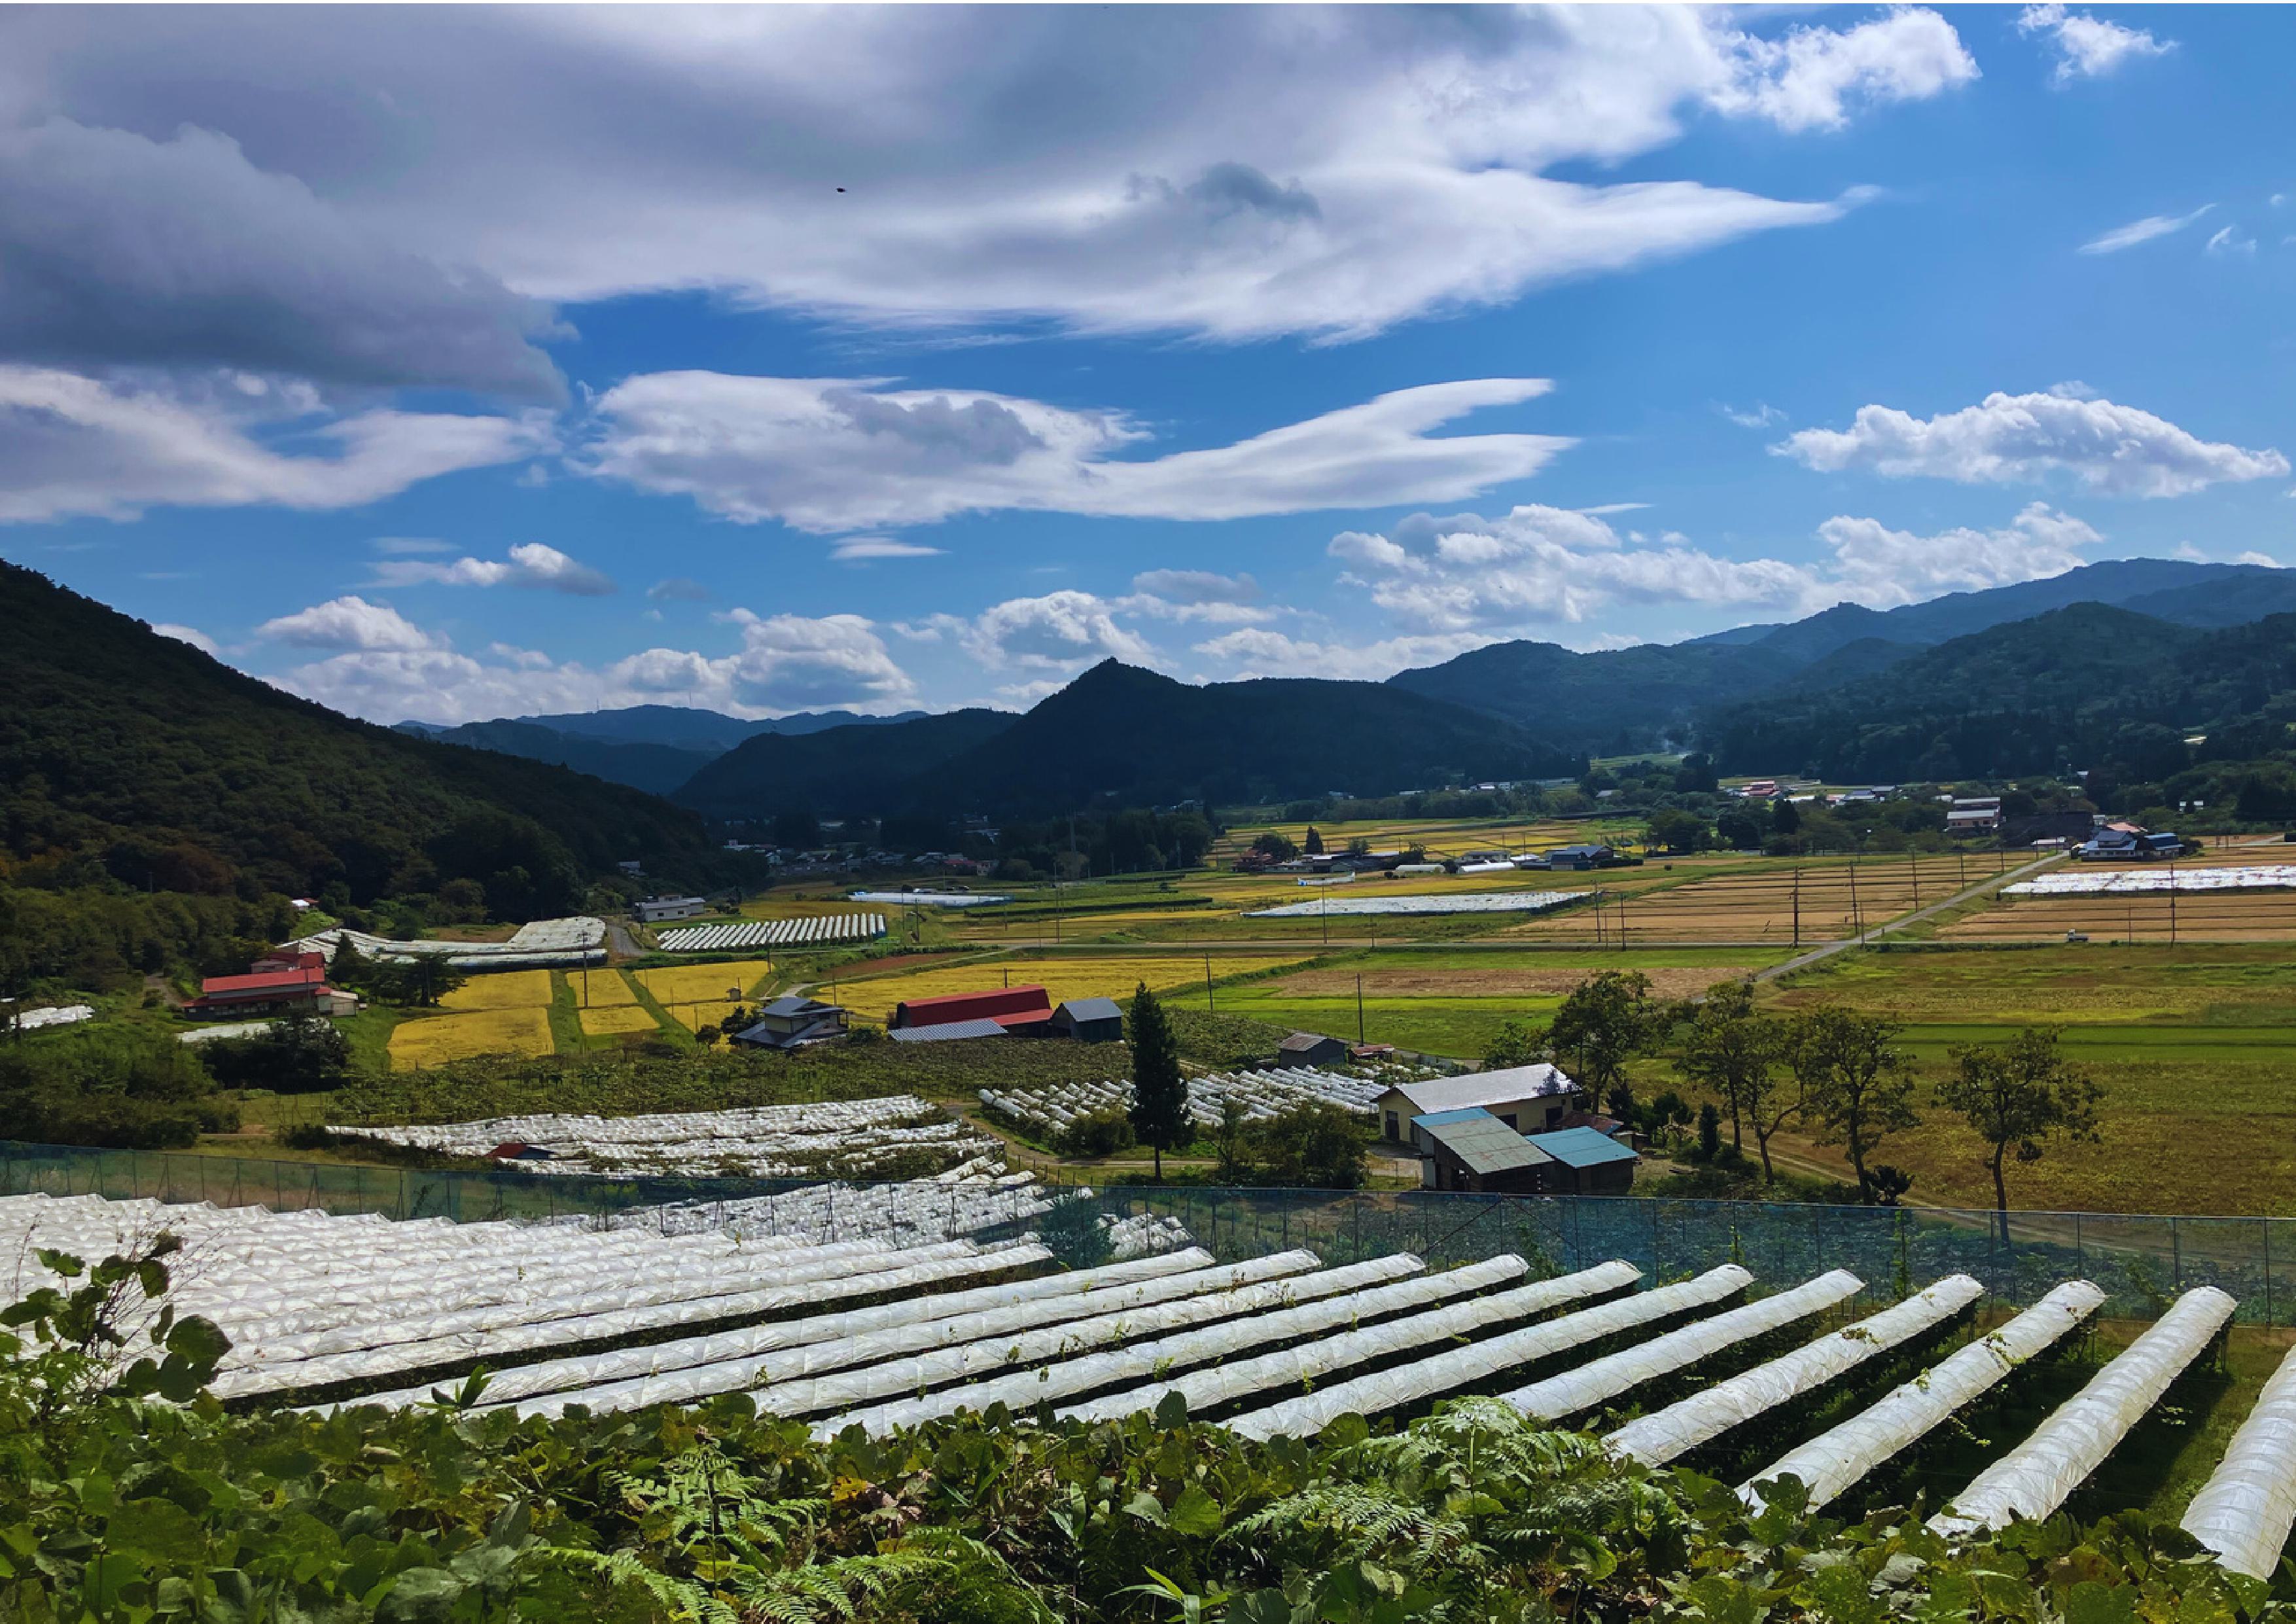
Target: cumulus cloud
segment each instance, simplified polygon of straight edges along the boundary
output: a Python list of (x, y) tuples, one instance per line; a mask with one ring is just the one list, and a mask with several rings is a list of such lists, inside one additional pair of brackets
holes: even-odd
[(0, 355), (81, 368), (110, 365), (226, 366), (356, 385), (452, 387), (556, 402), (565, 392), (555, 365), (533, 340), (557, 331), (547, 306), (513, 293), (484, 272), (448, 270), (404, 250), (379, 227), (349, 220), (295, 176), (258, 170), (229, 136), (187, 126), (165, 141), (53, 117), (29, 127), (0, 128)]
[(272, 641), (303, 648), (399, 652), (429, 651), (441, 645), (389, 605), (372, 603), (357, 595), (347, 595), (264, 622), (258, 628), (258, 636)]
[(1552, 388), (1542, 379), (1473, 379), (1406, 389), (1223, 447), (1126, 460), (1117, 455), (1149, 436), (1117, 410), (1082, 411), (977, 391), (891, 390), (880, 380), (800, 380), (688, 372), (640, 375), (613, 387), (596, 402), (596, 428), (579, 461), (589, 473), (659, 494), (685, 494), (709, 512), (745, 523), (772, 518), (816, 533), (928, 522), (966, 511), (1037, 510), (1098, 516), (1210, 520), (1421, 501), (1451, 501), (1535, 472), (1572, 440), (1538, 434), (1430, 434), (1474, 409), (1527, 402)]
[(386, 587), (428, 584), (487, 586), (504, 585), (583, 596), (609, 595), (618, 589), (609, 577), (545, 544), (525, 543), (512, 545), (504, 560), (483, 560), (467, 555), (449, 564), (414, 560), (387, 560), (373, 566), (373, 583)]
[(1076, 668), (1111, 656), (1132, 664), (1155, 664), (1158, 655), (1144, 637), (1118, 623), (1119, 606), (1091, 593), (1063, 590), (1037, 597), (1010, 599), (994, 605), (955, 628), (960, 644), (979, 662), (993, 668)]
[(383, 610), (350, 597), (273, 622), (263, 632), (293, 623), (277, 640), (308, 647), (344, 651), (275, 676), (277, 685), (348, 712), (381, 720), (407, 718), (452, 723), (537, 712), (580, 711), (645, 703), (678, 703), (753, 718), (830, 706), (897, 709), (915, 698), (915, 684), (891, 657), (870, 620), (850, 614), (813, 619), (736, 611), (726, 619), (740, 629), (740, 647), (721, 655), (656, 646), (598, 667), (555, 660), (542, 652), (496, 642), (485, 660), (454, 651)]
[(2215, 484), (2285, 475), (2290, 463), (2279, 451), (2208, 442), (2152, 414), (2102, 399), (2042, 392), (2014, 396), (1996, 392), (1976, 406), (1923, 420), (1878, 404), (1860, 407), (1848, 431), (1812, 429), (1795, 433), (1772, 449), (1818, 471), (1868, 470), (1889, 477), (1927, 476), (1970, 483), (2030, 482), (2062, 474), (2090, 491), (2113, 496), (2156, 497), (2186, 495)]
[(1792, 27), (1780, 40), (1738, 33), (1730, 43), (1740, 72), (1712, 98), (1721, 111), (1756, 113), (1784, 129), (1836, 128), (1847, 123), (1852, 106), (1926, 99), (1980, 77), (1977, 65), (1944, 17), (1924, 8), (1903, 8), (1843, 31), (1811, 27)]
[(151, 629), (159, 635), (188, 644), (211, 657), (218, 657), (220, 651), (214, 640), (194, 627), (178, 623), (164, 622), (152, 624)]
[(944, 555), (944, 549), (881, 537), (860, 537), (843, 539), (834, 545), (830, 557), (835, 562), (864, 562)]
[(2079, 78), (2107, 76), (2132, 59), (2165, 54), (2175, 48), (2175, 42), (2161, 40), (2148, 31), (2132, 29), (2082, 12), (2071, 12), (2062, 4), (2028, 4), (2019, 17), (2019, 31), (2047, 39), (2058, 54), (2052, 78), (2061, 86)]
[(2037, 502), (2022, 509), (2006, 528), (1988, 531), (1959, 527), (1926, 537), (1890, 529), (1872, 518), (1833, 517), (1819, 526), (1818, 536), (1835, 554), (1832, 583), (1844, 599), (1882, 610), (1956, 591), (1977, 591), (2061, 574), (2085, 562), (2079, 550), (2103, 539), (2087, 523)]
[[(1819, 527), (1817, 537), (1832, 556), (1817, 566), (1770, 557), (1728, 559), (1698, 548), (1680, 535), (1621, 534), (1595, 516), (1542, 506), (1521, 506), (1504, 516), (1416, 514), (1392, 528), (1392, 534), (1340, 533), (1328, 553), (1349, 567), (1342, 580), (1367, 588), (1373, 603), (1422, 637), (1464, 638), (1471, 644), (1528, 628), (1581, 624), (1620, 605), (1758, 606), (1799, 616), (1848, 601), (1883, 609), (1956, 590), (1976, 590), (2059, 573), (2083, 562), (2079, 550), (2102, 539), (2087, 523), (2035, 502), (2000, 530), (1954, 529), (1926, 537), (1893, 529), (1871, 518), (1836, 516)], [(1214, 640), (1224, 650), (1281, 651), (1290, 639), (1242, 637)]]
[(53, 369), (0, 365), (0, 521), (42, 521), (79, 516), (129, 520), (149, 506), (271, 504), (306, 510), (348, 509), (389, 496), (424, 479), (534, 455), (552, 443), (545, 419), (372, 410), (344, 418), (315, 414), (316, 401), (298, 396), (281, 397), (258, 382), (258, 393), (211, 394), (123, 381), (106, 382)]
[[(975, 10), (473, 11), (443, 31), (387, 12), (141, 18), (132, 36), (62, 11), (12, 13), (0, 35), (15, 115), (32, 129), (62, 119), (86, 158), (63, 215), (101, 245), (179, 174), (166, 254), (197, 261), (211, 330), (254, 327), (223, 307), (238, 291), (307, 319), (292, 342), (319, 363), (522, 377), (534, 311), (501, 292), (566, 302), (690, 288), (883, 325), (1042, 318), (1085, 331), (1163, 331), (1238, 340), (1288, 332), (1342, 339), (1571, 276), (1620, 270), (1767, 230), (1837, 218), (1840, 201), (1778, 199), (1695, 180), (1591, 178), (1677, 142), (1685, 118), (1705, 110), (1796, 130), (1835, 127), (1856, 110), (1942, 94), (1976, 73), (1950, 27), (1928, 9), (1903, 9), (1842, 29), (1751, 22), (1721, 9), (1619, 7), (1511, 11), (1232, 8), (1172, 21), (1149, 11), (1077, 8), (1029, 19)], [(389, 243), (348, 280), (332, 268), (342, 233)], [(347, 279), (374, 319), (368, 337), (324, 298)], [(390, 340), (410, 308), (437, 330), (402, 348)]]
[(1294, 637), (1263, 627), (1246, 627), (1194, 644), (1193, 651), (1223, 665), (1226, 677), (1322, 677), (1379, 682), (1403, 669), (1439, 662), (1494, 640), (1489, 634), (1464, 633), (1400, 636), (1367, 643), (1322, 642)]
[(2080, 246), (2077, 251), (2087, 255), (2112, 254), (2179, 231), (2197, 222), (2215, 207), (2211, 202), (2182, 216), (2146, 216), (2105, 233)]

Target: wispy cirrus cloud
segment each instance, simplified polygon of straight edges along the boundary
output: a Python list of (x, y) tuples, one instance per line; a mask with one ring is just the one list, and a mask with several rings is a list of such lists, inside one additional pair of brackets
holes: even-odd
[(2161, 237), (2175, 234), (2194, 224), (2211, 211), (2215, 205), (2210, 202), (2181, 216), (2146, 216), (2109, 231), (2080, 245), (2076, 251), (2091, 256), (2117, 253)]

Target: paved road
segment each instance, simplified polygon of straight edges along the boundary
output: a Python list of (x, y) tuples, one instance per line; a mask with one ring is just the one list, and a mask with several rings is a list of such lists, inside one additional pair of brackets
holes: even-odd
[(1842, 952), (1870, 943), (1877, 938), (1900, 931), (1972, 900), (1991, 889), (2019, 882), (2064, 859), (2066, 852), (2051, 852), (2020, 867), (1987, 877), (1932, 904), (1891, 919), (1857, 936), (1827, 944), (1756, 973), (1754, 980), (1768, 980), (1802, 970)]
[(643, 952), (631, 935), (626, 923), (619, 921), (608, 921), (610, 961), (636, 958)]

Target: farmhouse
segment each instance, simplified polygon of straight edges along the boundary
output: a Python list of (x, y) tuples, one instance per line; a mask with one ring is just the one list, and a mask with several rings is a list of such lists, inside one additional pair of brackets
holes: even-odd
[(244, 975), (208, 978), (202, 980), (201, 996), (185, 1005), (187, 1013), (202, 1015), (306, 1012), (326, 1015), (356, 1013), (357, 997), (326, 985), (324, 964), (258, 970)]
[(914, 1030), (945, 1025), (988, 1021), (1008, 1031), (1026, 1032), (1032, 1029), (1048, 1029), (1054, 1013), (1046, 988), (1031, 984), (984, 991), (947, 995), (901, 1001), (896, 1005), (888, 1031)]
[(846, 1036), (845, 1009), (794, 994), (777, 998), (758, 1010), (756, 1023), (734, 1036), (734, 1041), (749, 1046), (775, 1050), (792, 1050)]
[(650, 923), (689, 918), (709, 912), (709, 904), (701, 897), (653, 898), (636, 903), (632, 910), (640, 923)]
[(1554, 849), (1544, 854), (1549, 868), (1556, 870), (1584, 871), (1611, 865), (1617, 862), (1616, 853), (1609, 846), (1601, 844), (1575, 844)]
[(1540, 1063), (1398, 1085), (1382, 1095), (1377, 1109), (1385, 1140), (1419, 1146), (1413, 1122), (1423, 1116), (1473, 1109), (1484, 1110), (1518, 1133), (1539, 1131), (1560, 1125), (1563, 1116), (1580, 1104), (1583, 1094), (1567, 1075), (1550, 1064)]
[(1948, 833), (1988, 833), (1998, 830), (2002, 821), (2001, 801), (1999, 797), (1958, 798), (1952, 800), (1947, 814), (1947, 829)]
[(1524, 1136), (1485, 1110), (1468, 1108), (1420, 1116), (1413, 1125), (1420, 1144), (1423, 1187), (1440, 1190), (1536, 1194), (1627, 1194), (1640, 1159), (1632, 1149), (1587, 1126)]
[(1121, 1009), (1112, 998), (1097, 997), (1066, 1000), (1054, 1008), (1050, 1024), (1056, 1033), (1084, 1042), (1122, 1041), (1123, 1020)]
[(1279, 1065), (1295, 1067), (1317, 1067), (1343, 1063), (1349, 1059), (1349, 1046), (1341, 1039), (1320, 1034), (1295, 1031), (1280, 1042), (1276, 1059)]

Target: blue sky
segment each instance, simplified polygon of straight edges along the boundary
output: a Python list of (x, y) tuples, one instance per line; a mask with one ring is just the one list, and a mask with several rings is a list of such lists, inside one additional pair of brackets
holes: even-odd
[(239, 666), (359, 715), (445, 720), (655, 701), (742, 712), (1023, 704), (1110, 653), (1194, 680), (1282, 673), (1378, 677), (1506, 636), (1599, 648), (1801, 615), (1846, 599), (1882, 607), (2136, 554), (2296, 562), (2288, 452), (2296, 189), (2286, 85), (2296, 22), (2285, 8), (1824, 8), (1800, 11), (986, 10), (350, 12), (12, 10), (0, 17), (0, 554), (209, 646)]

